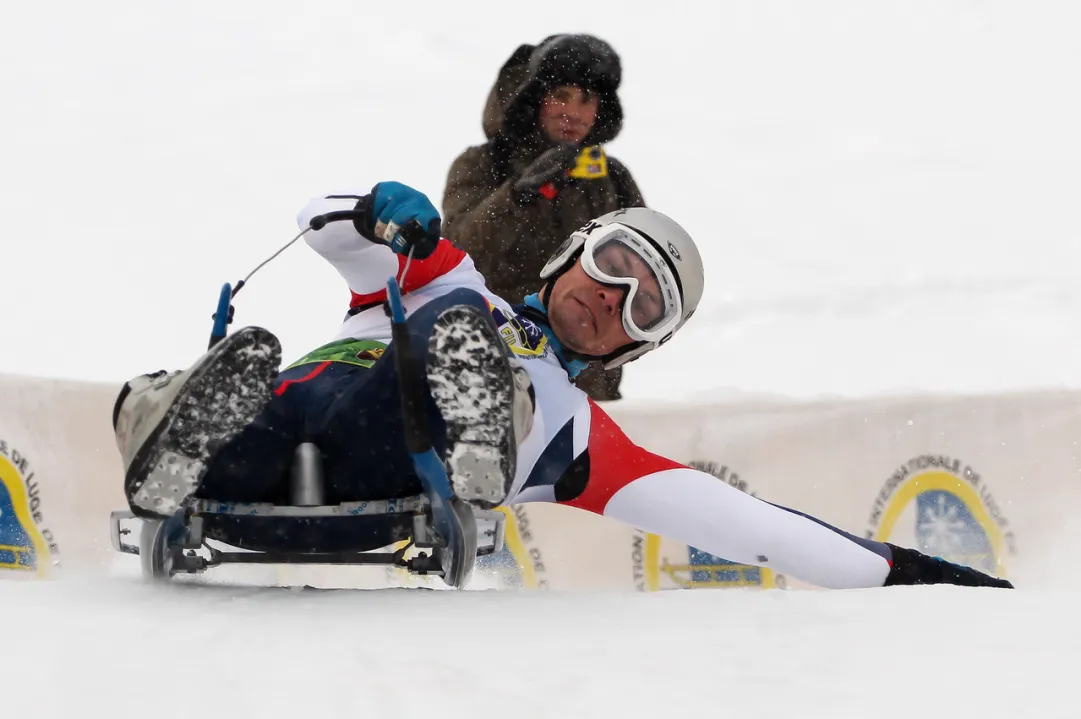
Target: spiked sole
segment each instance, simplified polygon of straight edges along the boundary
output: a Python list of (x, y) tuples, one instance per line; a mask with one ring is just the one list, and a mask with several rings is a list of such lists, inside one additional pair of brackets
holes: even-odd
[(133, 512), (138, 515), (158, 517), (172, 515), (198, 487), (211, 456), (241, 432), (258, 414), (269, 399), (281, 359), (281, 347), (274, 335), (262, 328), (249, 327), (238, 330), (218, 343), (186, 379), (167, 412), (136, 454), (125, 476), (125, 488)]
[(427, 370), (430, 392), (446, 423), (449, 451), (446, 460), (453, 491), (461, 499), (482, 508), (490, 509), (500, 505), (505, 499), (513, 481), (516, 464), (516, 449), (513, 425), (514, 380), (505, 345), (492, 324), (490, 316), (471, 306), (462, 305), (448, 309), (439, 316), (429, 337)]

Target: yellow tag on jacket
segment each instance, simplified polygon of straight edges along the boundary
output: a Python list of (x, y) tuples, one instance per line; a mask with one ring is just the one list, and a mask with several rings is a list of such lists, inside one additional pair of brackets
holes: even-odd
[(598, 145), (583, 148), (577, 157), (577, 163), (570, 173), (570, 177), (584, 179), (596, 179), (608, 176), (608, 168), (606, 155), (602, 147)]

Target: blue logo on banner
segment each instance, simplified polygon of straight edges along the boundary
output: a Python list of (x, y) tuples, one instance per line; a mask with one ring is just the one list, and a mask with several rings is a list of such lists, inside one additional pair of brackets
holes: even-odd
[(920, 551), (990, 573), (996, 572), (998, 564), (993, 546), (987, 533), (961, 499), (951, 492), (940, 490), (922, 492), (916, 497), (917, 513), (916, 534)]

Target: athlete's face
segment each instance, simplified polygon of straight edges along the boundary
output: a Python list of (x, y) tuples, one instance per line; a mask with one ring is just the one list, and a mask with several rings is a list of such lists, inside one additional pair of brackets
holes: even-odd
[(602, 356), (633, 342), (624, 328), (621, 316), (621, 308), (626, 289), (603, 285), (589, 276), (582, 267), (580, 258), (571, 268), (560, 276), (552, 287), (548, 303), (548, 314), (552, 329), (561, 342), (568, 348), (581, 354)]

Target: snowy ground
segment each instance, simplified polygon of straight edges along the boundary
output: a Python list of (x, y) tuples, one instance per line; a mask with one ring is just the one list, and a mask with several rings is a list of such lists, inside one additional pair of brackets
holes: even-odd
[(814, 717), (888, 719), (979, 717), (1076, 717), (1081, 710), (1074, 691), (1081, 633), (1075, 610), (1081, 594), (1054, 590), (1014, 592), (937, 587), (832, 592), (693, 591), (635, 595), (409, 591), (335, 591), (177, 586), (156, 589), (133, 580), (75, 582), (62, 587), (39, 582), (4, 583), (4, 604), (14, 621), (4, 636), (6, 716), (204, 717), (609, 717)]

